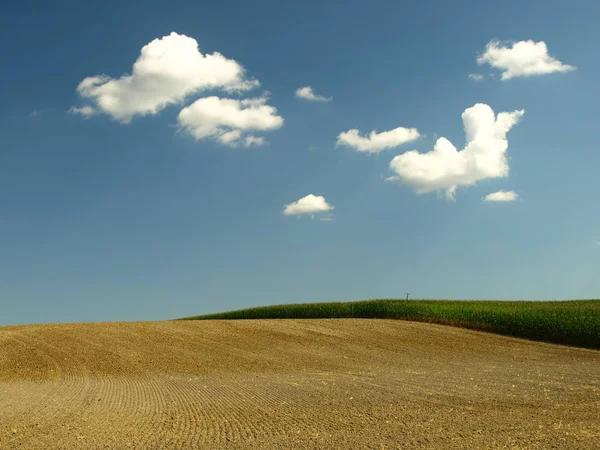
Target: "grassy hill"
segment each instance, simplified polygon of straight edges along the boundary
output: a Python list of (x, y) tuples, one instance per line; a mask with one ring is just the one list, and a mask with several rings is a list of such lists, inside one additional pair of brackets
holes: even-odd
[(268, 306), (190, 317), (182, 320), (241, 319), (292, 319), (337, 318), (367, 318), (398, 319), (445, 324), (535, 340), (594, 349), (600, 349), (600, 300), (562, 301), (454, 301), (429, 300), (370, 300), (357, 302), (290, 304)]

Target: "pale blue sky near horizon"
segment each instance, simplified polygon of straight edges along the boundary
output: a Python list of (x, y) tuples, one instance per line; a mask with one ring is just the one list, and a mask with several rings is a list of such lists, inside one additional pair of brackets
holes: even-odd
[[(600, 194), (599, 85), (600, 3), (596, 1), (501, 2), (465, 1), (459, 9), (445, 1), (211, 2), (150, 2), (21, 1), (5, 6), (0, 17), (0, 55), (0, 325), (57, 322), (160, 320), (269, 304), (404, 297), (429, 298), (532, 300), (600, 298)], [(153, 115), (136, 116), (126, 125), (102, 113), (86, 118), (66, 111), (84, 104), (76, 86), (86, 77), (105, 74), (115, 79), (131, 72), (142, 47), (173, 32), (196, 39), (202, 54), (218, 52), (244, 66), (249, 77), (260, 81), (261, 87), (236, 95), (217, 90), (195, 93)], [(458, 187), (453, 201), (440, 192), (417, 194), (411, 186), (391, 181), (390, 160), (410, 150), (431, 151), (437, 137), (446, 137), (460, 150), (466, 145), (461, 113), (479, 102), (489, 105), (495, 113), (525, 110), (523, 117), (507, 134), (509, 174)], [(179, 111), (201, 97), (255, 98), (269, 91), (268, 102), (285, 121), (280, 128), (256, 133), (267, 141), (266, 146), (233, 148), (209, 139), (195, 140), (176, 126)], [(489, 41), (545, 41), (550, 55), (577, 70), (501, 80), (499, 69), (476, 63)], [(335, 144), (339, 133), (352, 129), (382, 132), (399, 127), (419, 129), (419, 139), (371, 154)], [(282, 214), (285, 206), (309, 194), (322, 195), (332, 205), (331, 220)], [(333, 101), (312, 103), (294, 96), (297, 89), (307, 85)], [(498, 190), (516, 191), (520, 197), (514, 202), (485, 202), (483, 197)], [(485, 75), (480, 82), (468, 78), (471, 72)]]

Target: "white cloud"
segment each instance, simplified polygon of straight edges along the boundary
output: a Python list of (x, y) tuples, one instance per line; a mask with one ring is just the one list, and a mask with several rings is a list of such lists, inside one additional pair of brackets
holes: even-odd
[(478, 64), (488, 63), (492, 67), (502, 70), (501, 80), (505, 80), (517, 77), (526, 77), (536, 75), (548, 74), (558, 72), (568, 72), (576, 69), (576, 67), (565, 64), (554, 58), (549, 55), (546, 43), (542, 41), (536, 43), (532, 40), (513, 42), (508, 43), (508, 45), (496, 40), (492, 40), (487, 45), (484, 52), (477, 59)]
[(353, 129), (340, 133), (337, 138), (337, 145), (350, 147), (362, 152), (377, 153), (385, 149), (396, 147), (404, 143), (416, 140), (420, 135), (417, 129), (413, 128), (407, 128), (399, 127), (395, 129), (378, 133), (375, 130), (370, 132), (367, 137), (360, 136), (359, 129)]
[(98, 113), (94, 108), (88, 105), (81, 107), (70, 107), (68, 111), (69, 113), (81, 115), (85, 117), (90, 117)]
[(325, 97), (321, 95), (316, 94), (311, 86), (305, 86), (307, 87), (302, 87), (296, 90), (296, 97), (311, 101), (323, 101), (327, 102), (332, 100), (332, 97)]
[(239, 141), (242, 136), (241, 130), (234, 129), (234, 130), (224, 132), (221, 134), (216, 134), (215, 136), (218, 142), (222, 144), (232, 146), (236, 146), (239, 142)]
[(457, 187), (472, 185), (477, 181), (489, 178), (504, 177), (508, 175), (509, 168), (506, 156), (508, 145), (506, 134), (523, 116), (524, 110), (499, 113), (496, 117), (491, 107), (485, 104), (477, 104), (463, 111), (462, 118), (466, 135), (466, 147), (459, 152), (448, 139), (442, 137), (438, 139), (432, 151), (423, 154), (413, 150), (397, 156), (390, 163), (390, 167), (396, 174), (388, 179), (399, 181), (410, 186), (419, 194), (440, 190), (445, 190), (448, 197), (452, 198)]
[(333, 206), (328, 204), (323, 196), (317, 196), (310, 194), (295, 202), (285, 205), (283, 213), (286, 215), (311, 214), (330, 211), (334, 209)]
[(244, 142), (244, 146), (248, 147), (255, 146), (261, 146), (266, 144), (265, 140), (261, 137), (257, 137), (252, 135), (249, 135), (245, 137)]
[(477, 73), (472, 73), (468, 75), (468, 78), (474, 81), (481, 81), (484, 79), (484, 75)]
[(254, 131), (267, 131), (277, 129), (283, 125), (284, 119), (277, 115), (277, 109), (266, 104), (267, 98), (265, 97), (240, 100), (212, 96), (210, 97), (202, 98), (181, 110), (177, 119), (179, 127), (198, 140), (206, 138), (212, 138), (225, 145), (234, 146), (242, 145), (247, 146), (263, 145), (265, 142), (263, 138), (257, 137), (247, 133)]
[(142, 48), (139, 57), (133, 66), (132, 73), (114, 79), (106, 75), (90, 76), (81, 81), (77, 89), (78, 93), (85, 99), (92, 101), (99, 112), (103, 112), (124, 123), (128, 123), (135, 115), (155, 114), (169, 105), (180, 103), (189, 95), (203, 90), (219, 88), (229, 92), (249, 90), (259, 85), (258, 81), (245, 78), (245, 69), (236, 61), (225, 57), (217, 52), (210, 54), (202, 54), (199, 50), (197, 41), (190, 37), (174, 33), (152, 41)]
[(492, 193), (488, 194), (484, 199), (484, 201), (491, 202), (510, 202), (515, 200), (519, 197), (517, 193), (513, 191), (506, 191), (502, 190)]

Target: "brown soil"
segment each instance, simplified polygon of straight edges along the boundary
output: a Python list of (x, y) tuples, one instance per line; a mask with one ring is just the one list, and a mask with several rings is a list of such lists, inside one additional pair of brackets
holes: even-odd
[(165, 322), (73, 324), (0, 327), (0, 449), (78, 449), (311, 448), (372, 449), (421, 448), (457, 449), (472, 448), (600, 449), (600, 352), (532, 342), (439, 325), (388, 320), (339, 319), (335, 320), (190, 321)]

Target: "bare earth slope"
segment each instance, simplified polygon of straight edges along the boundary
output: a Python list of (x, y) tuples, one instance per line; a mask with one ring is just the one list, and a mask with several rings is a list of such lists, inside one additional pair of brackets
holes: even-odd
[(200, 321), (76, 324), (0, 327), (0, 449), (241, 448), (529, 448), (600, 449), (600, 352), (538, 343), (438, 325), (388, 320), (315, 320)]

